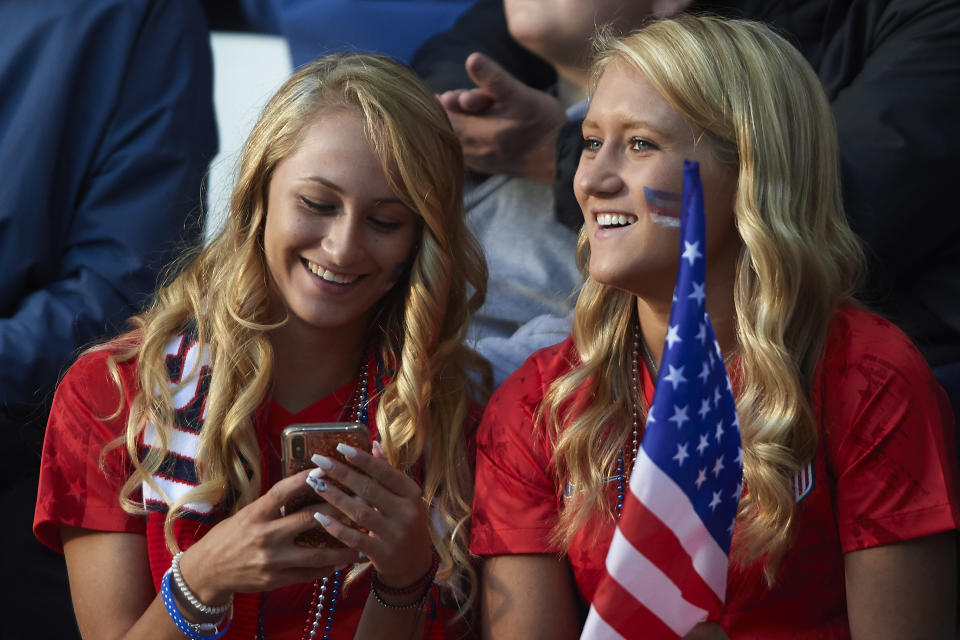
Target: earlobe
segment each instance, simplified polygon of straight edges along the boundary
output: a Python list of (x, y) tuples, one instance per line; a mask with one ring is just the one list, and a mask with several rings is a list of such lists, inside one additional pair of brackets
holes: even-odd
[(668, 18), (679, 14), (688, 9), (692, 4), (692, 0), (654, 0), (652, 4), (652, 14), (659, 18)]

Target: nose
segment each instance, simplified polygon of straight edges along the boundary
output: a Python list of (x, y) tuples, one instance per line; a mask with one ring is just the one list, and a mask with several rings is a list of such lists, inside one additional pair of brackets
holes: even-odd
[(574, 180), (574, 189), (577, 197), (582, 205), (586, 196), (601, 197), (609, 197), (617, 194), (623, 189), (624, 183), (619, 173), (619, 166), (609, 148), (604, 148), (593, 157), (589, 157), (585, 154), (581, 156), (580, 162)]
[(362, 217), (348, 210), (332, 218), (322, 241), (321, 245), (330, 260), (335, 263), (332, 266), (348, 266), (360, 258), (363, 250), (362, 243)]

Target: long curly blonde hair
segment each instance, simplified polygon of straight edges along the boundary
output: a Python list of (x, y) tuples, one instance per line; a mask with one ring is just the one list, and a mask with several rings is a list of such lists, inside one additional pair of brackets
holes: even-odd
[[(736, 228), (742, 243), (736, 271), (734, 298), (740, 374), (737, 403), (742, 438), (746, 492), (738, 509), (737, 559), (745, 564), (762, 558), (768, 581), (789, 544), (795, 505), (791, 479), (813, 456), (819, 435), (808, 397), (830, 320), (839, 304), (852, 298), (863, 271), (863, 250), (845, 220), (841, 199), (837, 138), (831, 109), (816, 75), (798, 51), (768, 27), (755, 22), (686, 15), (652, 23), (620, 40), (600, 35), (598, 56), (593, 69), (593, 86), (611, 62), (623, 63), (641, 72), (665, 100), (711, 140), (718, 160), (735, 164), (739, 173), (734, 207)], [(635, 297), (588, 277), (589, 246), (584, 231), (580, 234), (577, 261), (587, 278), (576, 305), (573, 336), (581, 364), (550, 386), (540, 413), (554, 442), (557, 476), (585, 489), (568, 501), (554, 535), (565, 545), (592, 517), (614, 517), (602, 493), (603, 478), (612, 475), (618, 450), (628, 446), (632, 434), (630, 361), (636, 310)], [(578, 393), (590, 399), (573, 408), (565, 400)]]
[[(256, 499), (261, 491), (261, 455), (251, 419), (271, 387), (274, 354), (267, 334), (287, 321), (279, 313), (264, 256), (263, 235), (270, 179), (279, 162), (294, 151), (307, 127), (329, 109), (351, 109), (360, 114), (394, 192), (423, 222), (408, 276), (379, 302), (370, 331), (378, 334), (382, 361), (396, 365), (396, 372), (379, 399), (376, 420), (388, 462), (406, 472), (423, 459), (423, 498), (443, 521), (445, 533), (433, 529), (433, 542), (444, 564), (437, 580), (450, 580), (462, 571), (468, 575), (467, 603), (477, 583), (466, 546), (473, 480), (465, 444), (470, 401), (484, 401), (490, 385), (489, 364), (462, 344), (470, 314), (483, 303), (487, 274), (482, 252), (465, 225), (462, 204), (464, 167), (460, 145), (440, 104), (411, 71), (386, 57), (356, 54), (329, 56), (300, 68), (270, 100), (244, 146), (227, 225), (208, 246), (196, 253), (181, 274), (156, 294), (148, 311), (131, 319), (133, 330), (102, 347), (112, 350), (111, 368), (115, 383), (121, 385), (116, 363), (137, 360), (138, 390), (130, 408), (124, 443), (134, 469), (120, 491), (125, 510), (142, 513), (142, 506), (132, 499), (144, 481), (151, 484), (170, 440), (174, 411), (163, 354), (171, 337), (191, 326), (198, 330), (200, 347), (208, 350), (212, 365), (208, 402), (197, 457), (199, 485), (170, 507), (164, 524), (168, 548), (177, 550), (172, 526), (186, 503), (230, 504), (233, 512)], [(137, 453), (147, 422), (156, 425), (161, 445), (142, 457)]]

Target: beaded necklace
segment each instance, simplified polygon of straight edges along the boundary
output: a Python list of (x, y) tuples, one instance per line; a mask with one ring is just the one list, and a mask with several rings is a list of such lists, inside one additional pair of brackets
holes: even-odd
[(632, 470), (632, 465), (636, 460), (639, 449), (639, 399), (640, 387), (637, 361), (641, 348), (648, 371), (655, 380), (657, 376), (657, 369), (647, 346), (641, 336), (638, 322), (634, 327), (634, 337), (631, 358), (631, 377), (632, 393), (630, 398), (632, 415), (632, 426), (631, 471), (626, 471), (625, 466), (625, 450), (622, 446), (618, 452), (616, 463), (616, 487), (617, 491), (616, 518), (619, 519), (621, 515), (625, 496), (626, 485), (629, 479), (629, 475)]
[[(301, 640), (314, 640), (326, 612), (321, 640), (329, 640), (340, 592), (342, 571), (338, 570), (331, 575), (315, 581), (305, 626), (300, 636)], [(350, 402), (352, 421), (368, 425), (369, 414), (367, 385), (369, 366), (369, 359), (365, 356), (361, 366), (359, 378)], [(258, 614), (258, 629), (255, 640), (266, 640), (263, 623), (262, 602)], [(325, 610), (325, 602), (329, 586), (329, 607)]]

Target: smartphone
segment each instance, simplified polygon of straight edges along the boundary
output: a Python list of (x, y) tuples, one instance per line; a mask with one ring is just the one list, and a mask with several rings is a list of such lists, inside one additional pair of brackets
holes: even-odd
[[(319, 423), (297, 424), (286, 427), (281, 434), (281, 450), (283, 474), (285, 478), (303, 470), (316, 468), (310, 458), (317, 453), (348, 465), (353, 466), (335, 447), (342, 442), (355, 448), (370, 452), (371, 446), (368, 428), (364, 424), (353, 422), (337, 422), (335, 423)], [(319, 526), (299, 534), (295, 539), (295, 543), (302, 546), (321, 547), (343, 547), (342, 543)], [(306, 485), (303, 491), (292, 498), (284, 505), (284, 513), (291, 513), (300, 509), (309, 504), (323, 502), (322, 498)], [(354, 493), (331, 478), (325, 478), (327, 482), (337, 487), (349, 495)], [(364, 531), (344, 515), (339, 518), (343, 524)]]

